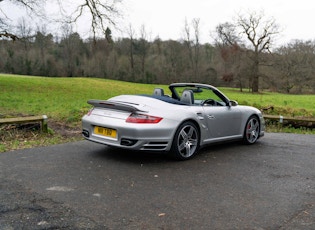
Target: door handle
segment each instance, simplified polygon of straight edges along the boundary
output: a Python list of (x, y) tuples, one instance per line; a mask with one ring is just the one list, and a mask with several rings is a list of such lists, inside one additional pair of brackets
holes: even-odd
[(210, 119), (214, 119), (215, 117), (212, 115), (208, 115), (206, 116)]

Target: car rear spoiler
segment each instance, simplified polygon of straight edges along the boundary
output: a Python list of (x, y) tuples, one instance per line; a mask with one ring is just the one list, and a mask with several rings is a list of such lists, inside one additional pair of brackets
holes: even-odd
[(140, 110), (134, 106), (124, 103), (114, 101), (100, 100), (88, 100), (88, 102), (86, 103), (90, 104), (95, 107), (99, 107), (104, 108), (118, 110), (129, 112), (147, 112), (145, 111)]

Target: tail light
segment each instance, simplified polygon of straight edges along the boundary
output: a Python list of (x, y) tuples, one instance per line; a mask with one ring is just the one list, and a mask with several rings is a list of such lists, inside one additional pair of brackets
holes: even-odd
[(158, 123), (164, 118), (154, 116), (146, 115), (147, 114), (142, 114), (132, 113), (126, 120), (126, 122), (131, 123), (148, 123), (153, 124)]
[(90, 116), (94, 108), (93, 108), (89, 110), (87, 114), (87, 116)]

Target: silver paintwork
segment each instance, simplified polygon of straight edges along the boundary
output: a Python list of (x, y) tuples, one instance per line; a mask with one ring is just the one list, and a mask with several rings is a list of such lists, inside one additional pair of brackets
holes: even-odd
[[(192, 121), (198, 129), (199, 139), (198, 145), (191, 144), (196, 140), (185, 141), (191, 148), (202, 146), (212, 143), (241, 139), (246, 137), (249, 144), (254, 143), (259, 137), (263, 136), (265, 127), (264, 120), (260, 111), (254, 107), (238, 105), (236, 101), (231, 101), (221, 92), (216, 88), (210, 85), (191, 83), (174, 83), (169, 86), (171, 92), (171, 96), (163, 96), (163, 92), (159, 92), (155, 90), (153, 95), (122, 95), (111, 98), (107, 100), (91, 100), (87, 102), (94, 106), (89, 115), (85, 115), (82, 119), (82, 127), (85, 138), (88, 140), (103, 144), (127, 149), (140, 150), (169, 151), (171, 149), (175, 133), (181, 124), (186, 121)], [(131, 113), (138, 113), (161, 117), (163, 118), (158, 124), (142, 124), (126, 123), (126, 120)], [(117, 130), (117, 138), (104, 137), (93, 132), (94, 126), (99, 126)], [(205, 95), (213, 95), (215, 101), (211, 100), (207, 100), (206, 104), (202, 104), (209, 98), (201, 98)], [(193, 98), (183, 98), (183, 96), (190, 97), (193, 91)], [(253, 124), (253, 116), (257, 122)]]

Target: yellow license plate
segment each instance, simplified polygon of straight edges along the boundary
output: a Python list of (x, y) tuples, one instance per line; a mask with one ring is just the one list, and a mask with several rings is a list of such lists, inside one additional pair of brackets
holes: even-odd
[(117, 131), (114, 129), (113, 129), (102, 127), (95, 126), (94, 129), (94, 133), (100, 135), (113, 138), (116, 138), (117, 134)]

